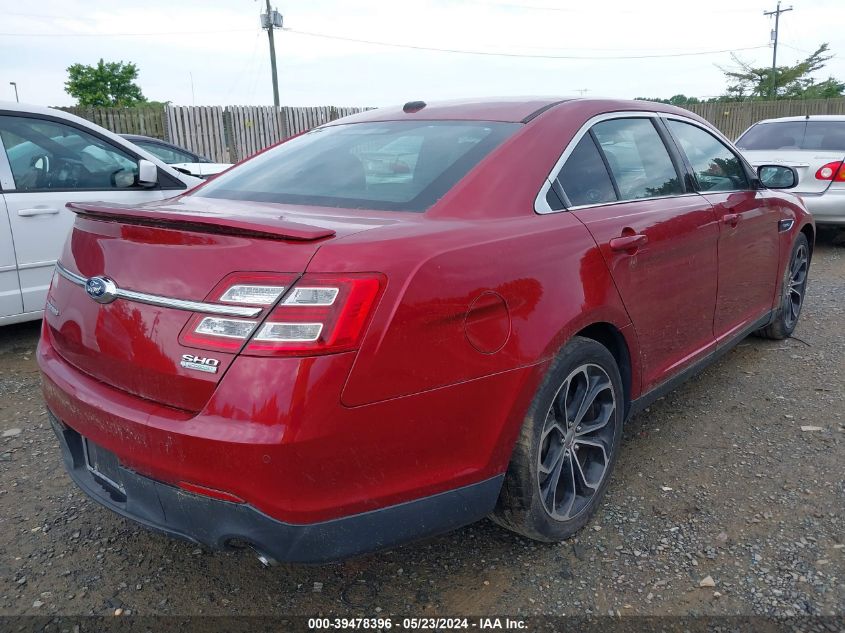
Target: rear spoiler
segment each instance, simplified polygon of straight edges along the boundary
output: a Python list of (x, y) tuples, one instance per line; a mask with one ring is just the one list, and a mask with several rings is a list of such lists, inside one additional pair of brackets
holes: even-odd
[(69, 203), (65, 206), (78, 215), (104, 221), (112, 221), (133, 224), (211, 233), (249, 236), (284, 240), (313, 241), (334, 236), (335, 230), (287, 220), (282, 216), (250, 219), (231, 215), (219, 215), (150, 210), (125, 205), (113, 204), (108, 205), (92, 203)]

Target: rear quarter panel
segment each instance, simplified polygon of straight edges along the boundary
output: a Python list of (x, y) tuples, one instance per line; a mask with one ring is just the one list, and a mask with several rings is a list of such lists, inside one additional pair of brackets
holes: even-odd
[(355, 406), (408, 395), (540, 363), (553, 357), (570, 336), (593, 322), (610, 322), (622, 331), (629, 321), (599, 250), (585, 227), (573, 216), (566, 213), (489, 221), (428, 220), (422, 215), (416, 223), (378, 230), (381, 240), (375, 240), (372, 232), (367, 236), (352, 236), (321, 249), (309, 267), (310, 272), (379, 270), (388, 276), (388, 285), (366, 335), (342, 395), (344, 405)]

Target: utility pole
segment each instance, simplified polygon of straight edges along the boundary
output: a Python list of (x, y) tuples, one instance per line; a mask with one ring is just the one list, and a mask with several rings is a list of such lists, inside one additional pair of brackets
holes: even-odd
[(269, 42), (274, 104), (277, 108), (280, 104), (279, 97), (275, 49), (274, 36), (274, 29), (278, 28), (282, 28), (283, 22), (282, 15), (276, 10), (271, 9), (270, 0), (266, 0), (266, 14), (261, 14), (261, 24), (262, 28), (267, 30)]
[(771, 90), (771, 96), (774, 100), (777, 98), (776, 87), (776, 68), (777, 52), (779, 25), (779, 18), (780, 14), (793, 10), (792, 5), (785, 9), (781, 9), (781, 2), (778, 0), (777, 7), (775, 11), (764, 11), (764, 15), (769, 16), (775, 15), (775, 27), (772, 32), (773, 52)]

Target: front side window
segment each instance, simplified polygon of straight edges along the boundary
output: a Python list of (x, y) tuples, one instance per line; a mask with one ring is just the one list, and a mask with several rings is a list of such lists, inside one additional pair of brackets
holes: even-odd
[(591, 135), (586, 133), (578, 143), (566, 161), (557, 177), (558, 181), (564, 192), (570, 206), (592, 205), (616, 201), (617, 197), (610, 177), (597, 147)]
[(132, 187), (136, 182), (138, 166), (134, 158), (106, 142), (78, 128), (49, 120), (12, 116), (0, 116), (0, 133), (10, 165), (17, 191), (32, 191), (58, 189), (82, 189), (101, 190)]
[(198, 162), (193, 155), (168, 147), (156, 143), (145, 141), (134, 141), (135, 144), (149, 152), (167, 164), (188, 163)]
[(742, 162), (734, 152), (712, 134), (692, 124), (670, 119), (667, 124), (672, 134), (687, 157), (692, 167), (697, 182), (702, 192), (734, 191), (749, 189), (750, 184)]
[(620, 200), (631, 200), (681, 194), (683, 190), (680, 179), (666, 147), (651, 120), (646, 118), (621, 118), (599, 122), (591, 129), (606, 158), (619, 192)]
[(466, 121), (391, 121), (341, 125), (319, 128), (261, 154), (211, 181), (192, 195), (204, 197), (345, 208), (423, 212), (437, 201), (490, 152), (521, 126), (514, 123)]

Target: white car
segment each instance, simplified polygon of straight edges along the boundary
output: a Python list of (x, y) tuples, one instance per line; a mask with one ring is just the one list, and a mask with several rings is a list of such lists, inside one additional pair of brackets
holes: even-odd
[(74, 220), (74, 214), (64, 207), (67, 202), (104, 201), (134, 204), (162, 199), (180, 194), (204, 181), (175, 170), (151, 154), (116, 135), (79, 117), (54, 109), (16, 103), (0, 102), (0, 325), (41, 318), (54, 267)]
[(817, 225), (832, 225), (845, 227), (845, 115), (806, 115), (764, 120), (753, 125), (743, 133), (735, 144), (754, 167), (764, 164), (783, 164), (794, 168), (800, 178), (797, 186), (789, 191), (800, 196), (813, 216)]

